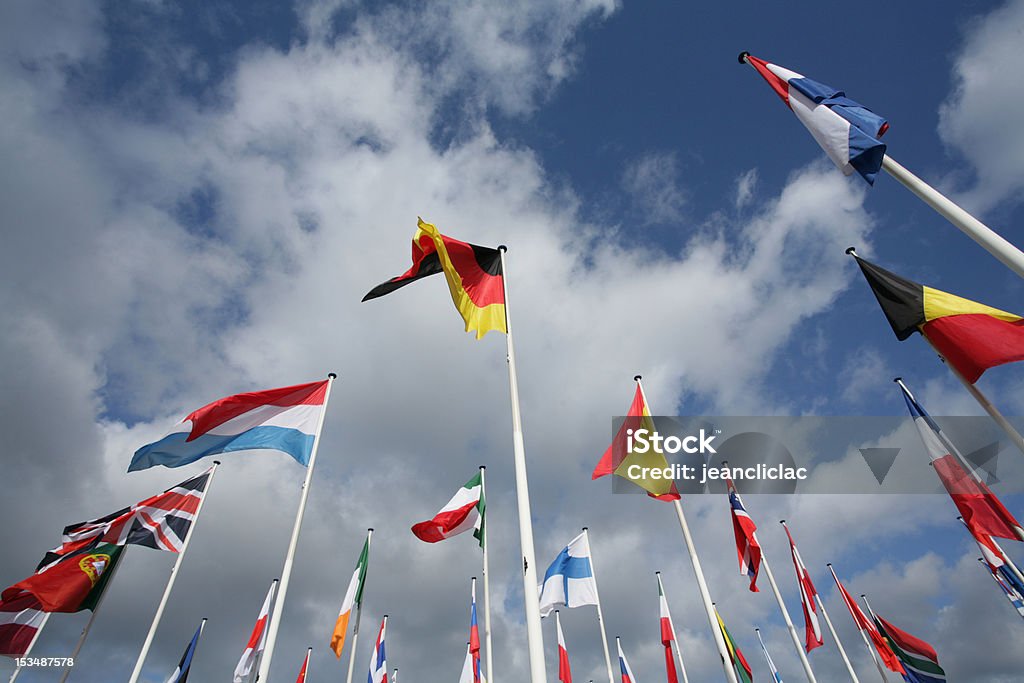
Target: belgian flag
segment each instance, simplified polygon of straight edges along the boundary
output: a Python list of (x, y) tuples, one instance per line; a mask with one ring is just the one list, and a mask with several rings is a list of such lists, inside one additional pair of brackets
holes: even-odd
[(976, 382), (985, 370), (1006, 363), (1024, 360), (1024, 320), (1019, 316), (908, 280), (863, 259), (853, 254), (898, 339), (905, 340), (915, 332), (920, 332), (953, 367), (970, 383)]
[(412, 242), (412, 266), (408, 271), (377, 286), (364, 296), (362, 301), (381, 297), (422, 278), (442, 272), (445, 276), (455, 305), (465, 322), (465, 331), (475, 331), (478, 340), (491, 330), (507, 332), (506, 323), (504, 284), (500, 250), (471, 244), (440, 234), (436, 227), (418, 218), (418, 228)]

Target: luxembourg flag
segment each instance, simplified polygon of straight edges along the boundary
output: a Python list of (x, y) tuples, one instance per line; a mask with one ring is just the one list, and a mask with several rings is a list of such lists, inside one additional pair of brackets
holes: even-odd
[(388, 678), (386, 657), (385, 650), (385, 635), (388, 616), (386, 614), (383, 619), (370, 662), (367, 683), (388, 683)]
[(583, 532), (571, 541), (559, 554), (546, 571), (543, 583), (540, 587), (540, 614), (546, 617), (556, 605), (565, 605), (570, 608), (598, 604), (597, 588), (591, 564), (591, 556), (587, 534)]
[(889, 129), (886, 120), (860, 104), (846, 97), (844, 92), (815, 81), (793, 71), (757, 58), (744, 52), (739, 58), (753, 66), (790, 108), (830, 158), (845, 175), (851, 175), (855, 170), (867, 183), (872, 184), (885, 156), (886, 145), (878, 140)]
[(618, 657), (620, 666), (621, 678), (621, 683), (636, 683), (636, 679), (633, 675), (630, 667), (621, 647), (621, 642), (619, 637), (616, 637), (616, 644), (618, 652)]
[(331, 379), (311, 383), (225, 397), (196, 410), (185, 418), (176, 429), (159, 441), (144, 446), (134, 453), (128, 472), (139, 471), (158, 465), (172, 468), (186, 465), (206, 456), (233, 451), (265, 449), (282, 451), (290, 455), (303, 465), (308, 466), (316, 436), (320, 428)]

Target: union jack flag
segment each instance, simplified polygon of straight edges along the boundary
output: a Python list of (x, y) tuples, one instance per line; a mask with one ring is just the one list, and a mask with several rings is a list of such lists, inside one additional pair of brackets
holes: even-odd
[(740, 565), (740, 573), (750, 577), (750, 591), (755, 592), (760, 592), (756, 585), (761, 559), (761, 549), (755, 534), (757, 527), (745, 509), (731, 478), (727, 480), (727, 484), (738, 557)]

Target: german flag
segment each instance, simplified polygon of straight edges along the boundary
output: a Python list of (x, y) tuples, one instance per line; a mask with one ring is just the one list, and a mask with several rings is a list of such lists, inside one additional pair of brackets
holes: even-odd
[(440, 234), (435, 226), (418, 218), (418, 228), (412, 242), (412, 266), (408, 271), (377, 286), (364, 296), (362, 301), (381, 297), (422, 278), (443, 272), (456, 307), (464, 319), (466, 332), (475, 331), (478, 340), (491, 330), (506, 332), (505, 296), (500, 250), (466, 243)]
[(898, 339), (903, 341), (917, 331), (927, 338), (941, 355), (970, 383), (976, 382), (985, 370), (1006, 363), (1024, 360), (1024, 320), (1019, 316), (908, 280), (867, 261), (853, 254)]

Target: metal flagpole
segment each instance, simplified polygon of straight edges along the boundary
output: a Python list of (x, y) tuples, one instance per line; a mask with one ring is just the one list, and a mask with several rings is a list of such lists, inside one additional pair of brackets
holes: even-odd
[(781, 675), (779, 673), (767, 650), (766, 646), (761, 635), (760, 629), (755, 627), (755, 632), (757, 636), (769, 668), (776, 683), (782, 683)]
[(992, 570), (984, 558), (976, 558), (988, 574), (989, 574), (1017, 612), (1024, 618), (1024, 599), (1019, 604), (1014, 598), (1014, 593), (1017, 592)]
[[(69, 658), (72, 663), (78, 656), (90, 631), (97, 614), (106, 596), (107, 588), (114, 578), (128, 549), (126, 544), (122, 549), (121, 554), (111, 572), (106, 585), (98, 598), (96, 603), (91, 611), (91, 615), (81, 633), (78, 641), (74, 649)], [(65, 668), (61, 677), (59, 683), (65, 683), (74, 665), (69, 663)]]
[[(874, 649), (855, 618), (854, 619), (856, 628), (879, 673), (883, 683), (888, 683), (888, 679), (878, 659)], [(841, 599), (846, 603), (846, 598), (842, 590), (841, 585), (832, 565), (829, 562), (827, 565), (831, 572), (839, 590)], [(847, 605), (848, 609), (851, 613), (851, 617), (853, 617), (853, 606)]]
[[(1010, 569), (1023, 584), (1024, 582), (1024, 575), (1021, 571), (998, 543), (994, 537), (988, 536), (989, 540), (996, 549), (999, 557)], [(975, 537), (961, 515), (956, 518), (966, 527), (973, 538)]]
[[(346, 683), (352, 683), (353, 673), (354, 673), (355, 655), (358, 638), (361, 613), (361, 600), (356, 603), (356, 612), (353, 629), (353, 633)], [(369, 547), (373, 531), (373, 527), (367, 530), (367, 565), (366, 569), (368, 578)]]
[(830, 618), (825, 608), (823, 600), (818, 599), (817, 604), (821, 611), (822, 615), (835, 642), (849, 674), (850, 674), (852, 683), (859, 683), (859, 680), (855, 672), (853, 667)]
[[(487, 524), (485, 517), (482, 521), (482, 528), (483, 532), (481, 540), (482, 552), (482, 572), (484, 592), (484, 634), (486, 649), (487, 678), (490, 683), (494, 683), (493, 674), (493, 665), (491, 631), (491, 620), (488, 553)], [(482, 465), (479, 467), (481, 482), (481, 495), (485, 505), (484, 515), (486, 515), (487, 498), (486, 493), (485, 475), (486, 467)]]
[(972, 239), (1019, 276), (1024, 277), (1024, 254), (1011, 243), (988, 227), (962, 208), (933, 188), (886, 154), (882, 161), (882, 169)]
[(200, 500), (190, 526), (172, 569), (162, 597), (128, 683), (138, 683), (146, 657), (151, 646), (157, 629), (179, 571), (180, 567), (189, 545), (191, 539), (197, 525), (200, 514), (220, 462), (215, 460), (205, 487), (203, 496)]
[[(864, 603), (867, 608), (868, 612), (872, 619), (877, 621), (877, 618), (870, 605), (866, 597), (867, 596), (863, 594), (860, 596)], [(882, 671), (881, 666), (879, 663), (879, 669), (881, 673)], [(883, 671), (883, 678), (885, 675)], [(878, 663), (876, 659), (876, 664)]]
[(303, 667), (304, 674), (305, 674), (302, 680), (302, 683), (306, 683), (308, 676), (309, 663), (313, 647), (308, 647)]
[(391, 683), (397, 683), (398, 681), (398, 671), (400, 670), (396, 667), (393, 672), (392, 679), (388, 682)]
[[(597, 613), (607, 671), (609, 679), (609, 683), (616, 683), (611, 663), (610, 655), (601, 605), (593, 558), (593, 552), (590, 546), (588, 527), (583, 527), (582, 530), (586, 539), (588, 550), (590, 554), (591, 574), (594, 581)], [(568, 594), (565, 599), (568, 600)]]
[(503, 275), (502, 280), (505, 303), (507, 357), (513, 433), (513, 452), (523, 571), (525, 615), (530, 666), (530, 682), (535, 683), (546, 683), (546, 675), (539, 603), (538, 581), (535, 560), (534, 544), (521, 416), (520, 410), (512, 328), (508, 290), (508, 273), (505, 260), (506, 246), (499, 247)]
[[(36, 643), (43, 629), (47, 623), (52, 613), (46, 612), (44, 615), (43, 619), (30, 642), (28, 647), (22, 657), (27, 658), (30, 654)], [(22, 669), (21, 665), (17, 665), (9, 680), (9, 683), (14, 683)]]
[(293, 565), (296, 550), (316, 460), (332, 386), (337, 376), (334, 372), (328, 374), (328, 381), (316, 434), (312, 448), (298, 508), (279, 584), (278, 591), (270, 621), (266, 645), (256, 680), (268, 682), (271, 663)]
[[(669, 623), (676, 645), (677, 656), (680, 669), (684, 683), (689, 683), (688, 678), (681, 651), (681, 643), (671, 615), (670, 610), (667, 610)], [(665, 601), (666, 609), (668, 605), (667, 596), (665, 593), (661, 577), (660, 571), (655, 572), (657, 578), (659, 587), (661, 594)]]
[[(736, 674), (733, 669), (728, 651), (716, 617), (708, 588), (685, 516), (680, 502), (677, 498), (673, 503), (697, 582), (702, 601), (720, 657), (722, 665), (729, 683), (739, 683)], [(645, 405), (649, 406), (641, 382), (642, 376), (636, 374), (634, 378), (640, 390)]]

